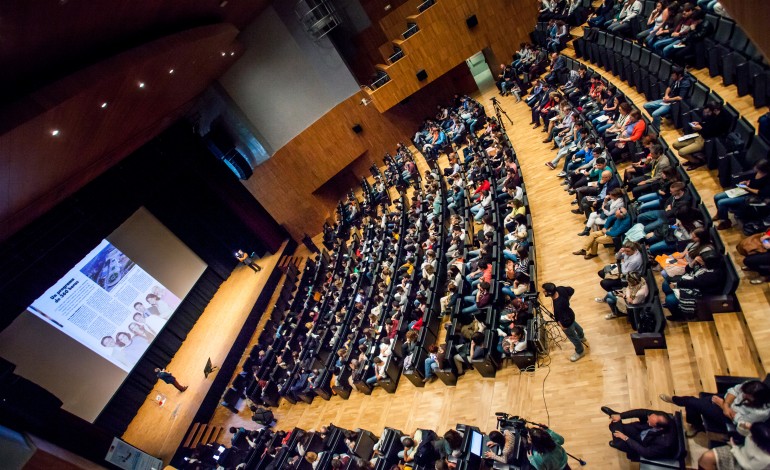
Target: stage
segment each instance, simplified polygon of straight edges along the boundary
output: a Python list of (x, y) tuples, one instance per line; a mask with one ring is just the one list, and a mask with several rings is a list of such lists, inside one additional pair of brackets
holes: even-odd
[[(286, 240), (276, 253), (262, 258), (257, 263), (263, 268), (258, 274), (245, 265), (239, 265), (222, 285), (209, 304), (166, 369), (172, 372), (181, 384), (190, 387), (183, 393), (159, 380), (121, 438), (148, 453), (162, 459), (166, 464), (170, 461), (183, 439), (219, 371), (215, 371), (206, 379), (203, 372), (208, 358), (216, 366), (221, 366), (273, 271), (276, 267), (288, 243)], [(158, 401), (160, 397), (162, 405)]]

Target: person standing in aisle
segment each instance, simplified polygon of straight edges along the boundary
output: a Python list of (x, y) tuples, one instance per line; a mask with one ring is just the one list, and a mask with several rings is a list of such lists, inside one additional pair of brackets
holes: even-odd
[(575, 347), (575, 353), (570, 356), (570, 361), (575, 362), (582, 358), (585, 354), (585, 348), (587, 341), (582, 328), (575, 319), (575, 314), (570, 305), (570, 298), (575, 292), (572, 287), (564, 286), (557, 286), (550, 282), (542, 285), (545, 296), (552, 298), (554, 315), (557, 322), (564, 332), (566, 336)]

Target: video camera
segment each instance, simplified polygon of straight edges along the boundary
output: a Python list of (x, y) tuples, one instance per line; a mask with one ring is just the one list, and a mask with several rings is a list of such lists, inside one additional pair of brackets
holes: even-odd
[(527, 430), (526, 425), (526, 421), (522, 419), (518, 416), (513, 415), (503, 412), (496, 412), (495, 415), (497, 418), (497, 430), (503, 430), (507, 429), (524, 434), (526, 434)]

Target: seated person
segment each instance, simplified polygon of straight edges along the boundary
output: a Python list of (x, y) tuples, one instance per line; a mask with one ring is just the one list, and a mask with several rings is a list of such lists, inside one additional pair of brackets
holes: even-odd
[[(514, 464), (517, 456), (516, 447), (516, 439), (514, 433), (509, 430), (505, 430), (501, 433), (500, 431), (494, 430), (488, 434), (489, 438), (487, 445), (490, 449), (483, 454), (485, 459), (491, 459), (498, 462), (506, 464)], [(494, 450), (490, 450), (495, 447), (501, 449), (499, 456)]]
[[(621, 249), (615, 254), (617, 262), (606, 266), (597, 273), (603, 280), (599, 283), (603, 289), (608, 292), (621, 289), (625, 284), (626, 277), (631, 273), (637, 273), (641, 274), (644, 266), (643, 258), (638, 244), (631, 241), (625, 241)], [(601, 303), (605, 301), (603, 297), (596, 297), (595, 301)]]
[(748, 427), (748, 435), (743, 445), (738, 445), (731, 439), (729, 445), (715, 448), (705, 452), (698, 461), (698, 467), (703, 470), (732, 469), (745, 469), (758, 470), (770, 468), (770, 423), (757, 423)]
[(605, 319), (609, 320), (628, 313), (628, 308), (631, 308), (643, 305), (646, 301), (649, 294), (649, 288), (645, 279), (640, 273), (634, 272), (626, 275), (627, 286), (621, 290), (608, 292), (604, 299), (611, 309), (611, 313), (605, 315)]
[(682, 321), (695, 316), (696, 301), (700, 298), (707, 295), (714, 295), (720, 293), (724, 284), (722, 268), (724, 261), (722, 255), (713, 251), (710, 251), (695, 257), (693, 270), (686, 273), (675, 282), (664, 282), (661, 289), (665, 295), (665, 302), (662, 306), (671, 310), (671, 315), (666, 317), (669, 321)]
[(623, 161), (623, 156), (629, 152), (629, 146), (631, 142), (637, 142), (643, 137), (646, 130), (646, 123), (642, 118), (640, 110), (632, 110), (621, 134), (606, 144), (607, 149), (610, 154), (613, 161), (617, 163)]
[[(640, 457), (647, 459), (658, 459), (673, 458), (678, 446), (675, 426), (672, 417), (664, 412), (645, 409), (637, 409), (619, 413), (607, 407), (602, 407), (602, 411), (610, 417), (610, 423), (609, 427), (613, 438), (610, 442), (610, 446), (626, 453), (628, 460), (639, 461)], [(624, 419), (637, 419), (633, 422), (623, 423)]]
[(692, 206), (692, 197), (686, 190), (685, 184), (681, 182), (671, 183), (670, 190), (671, 197), (664, 203), (664, 209), (653, 209), (638, 215), (637, 222), (643, 224), (645, 233), (653, 233), (658, 226), (663, 225), (670, 225), (675, 221), (676, 211), (679, 208), (684, 207), (688, 208)]
[(711, 421), (723, 423), (729, 432), (735, 432), (740, 426), (767, 421), (770, 417), (770, 387), (758, 380), (749, 380), (729, 389), (723, 398), (717, 395), (705, 395), (701, 397), (683, 396), (673, 396), (662, 393), (659, 397), (662, 401), (685, 408), (686, 420), (691, 427), (688, 437), (704, 431), (703, 417), (707, 418)]
[(506, 336), (504, 331), (500, 330), (498, 331), (500, 338), (497, 349), (505, 357), (509, 357), (527, 350), (526, 331), (520, 326), (513, 326), (510, 330), (510, 335)]
[(730, 197), (724, 192), (719, 193), (714, 196), (714, 201), (717, 208), (717, 213), (714, 222), (718, 222), (716, 226), (718, 230), (724, 230), (732, 227), (732, 223), (729, 218), (729, 212), (735, 212), (739, 217), (748, 205), (748, 200), (750, 196), (755, 196), (763, 199), (770, 198), (770, 161), (765, 159), (756, 163), (754, 167), (755, 174), (748, 180), (743, 181), (738, 184), (738, 187), (744, 189), (747, 194), (735, 197)]
[(672, 144), (673, 148), (678, 150), (679, 156), (689, 161), (685, 166), (686, 171), (693, 170), (703, 165), (705, 161), (701, 152), (705, 145), (706, 139), (725, 136), (730, 132), (732, 124), (730, 116), (723, 110), (723, 104), (712, 100), (704, 106), (702, 112), (702, 122), (689, 122), (688, 127), (698, 134), (694, 137), (680, 142), (678, 140)]
[(471, 337), (470, 346), (466, 343), (458, 346), (457, 351), (453, 358), (456, 367), (458, 371), (458, 375), (464, 375), (465, 366), (470, 366), (472, 360), (482, 360), (486, 354), (486, 350), (483, 346), (484, 340), (484, 333), (476, 331)]
[(770, 229), (757, 238), (756, 234), (748, 239), (754, 237), (759, 239), (753, 242), (754, 247), (749, 246), (748, 251), (747, 248), (746, 238), (738, 246), (738, 251), (745, 256), (743, 261), (744, 265), (742, 269), (745, 271), (755, 271), (761, 276), (750, 280), (750, 283), (755, 285), (764, 283), (767, 280), (762, 277), (770, 276)]
[(490, 304), (492, 300), (492, 296), (489, 290), (491, 285), (485, 281), (481, 281), (478, 285), (475, 295), (466, 296), (463, 298), (463, 302), (468, 305), (462, 309), (462, 313), (466, 316), (477, 313), (480, 309), (485, 307)]
[(605, 222), (604, 227), (599, 230), (589, 233), (583, 249), (573, 252), (573, 255), (584, 256), (584, 259), (591, 259), (598, 256), (598, 248), (600, 244), (616, 243), (619, 247), (619, 239), (631, 228), (631, 219), (625, 207), (622, 207), (615, 212), (614, 216), (610, 215)]

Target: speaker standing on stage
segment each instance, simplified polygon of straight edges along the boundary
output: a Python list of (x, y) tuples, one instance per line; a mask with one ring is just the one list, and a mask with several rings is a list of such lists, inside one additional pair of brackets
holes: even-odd
[(182, 386), (172, 374), (164, 369), (156, 368), (154, 370), (158, 378), (168, 384), (172, 385), (181, 392), (187, 391), (188, 386)]
[(245, 265), (249, 266), (255, 273), (260, 271), (263, 269), (256, 262), (256, 261), (242, 250), (238, 250), (235, 255), (238, 260)]
[(563, 286), (557, 286), (552, 283), (546, 283), (542, 285), (546, 297), (550, 297), (553, 302), (553, 308), (555, 319), (564, 332), (566, 336), (575, 347), (575, 353), (571, 355), (570, 361), (575, 362), (585, 355), (584, 343), (587, 343), (582, 327), (577, 323), (574, 312), (570, 306), (570, 299), (574, 292), (573, 287)]

